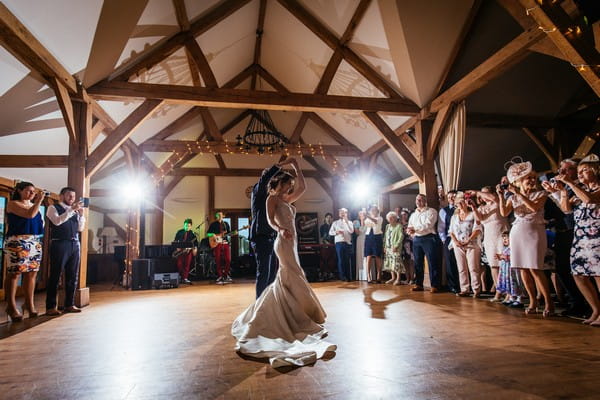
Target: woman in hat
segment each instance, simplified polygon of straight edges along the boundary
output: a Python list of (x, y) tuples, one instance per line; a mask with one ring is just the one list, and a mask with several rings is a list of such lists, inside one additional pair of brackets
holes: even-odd
[[(564, 212), (573, 211), (575, 223), (574, 238), (571, 250), (571, 268), (576, 284), (592, 308), (592, 315), (582, 323), (600, 327), (600, 299), (597, 289), (591, 281), (595, 280), (598, 286), (600, 282), (600, 161), (598, 156), (592, 154), (582, 160), (579, 164), (577, 170), (578, 179), (582, 187), (570, 179), (568, 175), (559, 175), (554, 178), (561, 183), (555, 184), (561, 195), (561, 207)], [(569, 199), (566, 184), (573, 190), (574, 195)]]
[(498, 185), (496, 189), (499, 196), (499, 205), (502, 216), (507, 216), (514, 211), (515, 220), (510, 233), (511, 267), (520, 269), (522, 279), (530, 299), (529, 305), (524, 312), (530, 314), (537, 312), (536, 285), (544, 299), (545, 305), (543, 317), (554, 316), (554, 305), (550, 295), (550, 289), (548, 280), (544, 272), (544, 258), (547, 248), (544, 215), (544, 205), (547, 198), (546, 192), (538, 188), (537, 175), (533, 170), (531, 162), (515, 162), (508, 168), (507, 175), (509, 184), (507, 189), (510, 195), (506, 199), (504, 186)]

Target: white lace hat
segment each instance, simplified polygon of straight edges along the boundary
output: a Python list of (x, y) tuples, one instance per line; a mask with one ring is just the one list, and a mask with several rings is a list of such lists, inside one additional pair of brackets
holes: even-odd
[(508, 179), (511, 184), (528, 175), (533, 170), (531, 162), (523, 162), (521, 159), (521, 162), (513, 162), (508, 169), (506, 175)]

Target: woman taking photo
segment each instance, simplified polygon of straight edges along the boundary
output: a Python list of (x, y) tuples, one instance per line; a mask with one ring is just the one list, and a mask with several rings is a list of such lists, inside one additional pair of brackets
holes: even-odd
[[(573, 211), (575, 223), (573, 244), (571, 250), (571, 269), (577, 285), (592, 309), (592, 315), (582, 323), (600, 327), (600, 298), (592, 280), (596, 280), (596, 285), (600, 285), (600, 163), (597, 155), (590, 155), (580, 162), (577, 169), (578, 179), (583, 188), (570, 179), (568, 175), (559, 175), (555, 177), (556, 181), (564, 183), (555, 183), (556, 189), (560, 190), (561, 200), (561, 209), (565, 212)], [(567, 189), (564, 184), (568, 185), (573, 192), (573, 196), (569, 199)]]
[(554, 316), (554, 305), (550, 295), (549, 283), (544, 271), (544, 258), (547, 248), (544, 215), (544, 204), (547, 198), (547, 192), (538, 189), (537, 182), (537, 174), (533, 170), (530, 162), (519, 162), (511, 165), (506, 173), (509, 183), (507, 189), (510, 194), (506, 200), (504, 186), (498, 185), (497, 190), (501, 215), (507, 217), (513, 210), (515, 218), (510, 234), (511, 262), (511, 267), (520, 269), (522, 279), (530, 300), (529, 307), (525, 310), (525, 314), (532, 314), (537, 312), (536, 286), (540, 290), (545, 302), (544, 317)]
[(39, 208), (44, 198), (44, 193), (29, 182), (19, 182), (16, 186), (13, 194), (6, 207), (7, 215), (8, 229), (5, 247), (7, 258), (7, 305), (6, 312), (8, 317), (14, 322), (21, 321), (24, 316), (17, 310), (16, 298), (17, 283), (19, 276), (23, 276), (22, 284), (25, 300), (21, 309), (29, 311), (29, 317), (34, 317), (38, 315), (34, 305), (34, 295), (36, 276), (40, 266), (42, 255), (42, 238), (44, 229), (42, 217)]

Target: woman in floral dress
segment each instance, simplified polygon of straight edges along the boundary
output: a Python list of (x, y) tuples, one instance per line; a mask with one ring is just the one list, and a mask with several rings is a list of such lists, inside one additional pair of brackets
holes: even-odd
[(28, 182), (19, 182), (16, 186), (11, 199), (7, 205), (7, 218), (8, 226), (7, 239), (4, 248), (6, 252), (7, 262), (7, 305), (6, 312), (12, 321), (22, 321), (23, 315), (17, 310), (16, 301), (16, 294), (18, 276), (23, 275), (22, 285), (25, 299), (22, 310), (28, 310), (30, 318), (38, 315), (33, 302), (36, 278), (40, 266), (42, 255), (42, 248), (43, 222), (39, 208), (44, 198), (43, 192), (35, 188), (33, 184)]
[[(578, 179), (581, 186), (569, 179), (568, 175), (558, 175), (555, 180), (563, 183), (556, 184), (561, 196), (561, 208), (566, 212), (573, 211), (575, 223), (574, 238), (571, 250), (571, 268), (576, 284), (592, 308), (592, 315), (582, 323), (600, 327), (600, 300), (598, 291), (591, 280), (596, 280), (596, 284), (600, 286), (600, 163), (597, 155), (590, 155), (582, 160), (578, 166)], [(567, 188), (564, 184), (571, 188), (574, 195), (569, 199)]]

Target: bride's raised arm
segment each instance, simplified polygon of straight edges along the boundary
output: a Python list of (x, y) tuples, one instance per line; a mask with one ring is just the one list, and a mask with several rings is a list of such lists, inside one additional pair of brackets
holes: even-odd
[(294, 189), (290, 194), (285, 196), (285, 200), (290, 203), (297, 201), (304, 193), (306, 189), (306, 184), (305, 179), (296, 159), (294, 159), (291, 164), (297, 175), (295, 181)]

